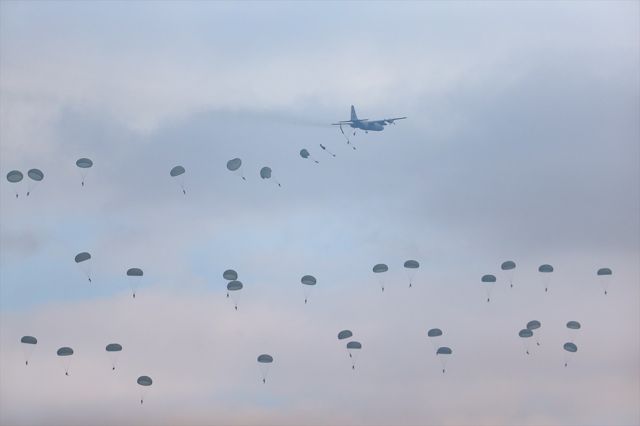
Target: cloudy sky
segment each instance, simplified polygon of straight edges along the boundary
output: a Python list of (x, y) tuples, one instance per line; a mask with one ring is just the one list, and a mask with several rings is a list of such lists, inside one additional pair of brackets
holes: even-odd
[[(640, 124), (640, 7), (638, 2), (241, 2), (4, 2), (0, 3), (0, 171), (41, 169), (46, 177), (38, 186), (0, 184), (0, 424), (12, 425), (640, 425)], [(353, 151), (331, 122), (348, 119), (351, 103), (362, 118), (410, 117), (380, 133), (356, 134)], [(444, 330), (442, 343), (454, 350), (444, 375), (425, 332), (434, 326)], [(227, 297), (222, 271), (235, 268), (244, 284), (237, 312)], [(536, 336), (542, 344), (527, 357), (517, 332), (535, 318), (543, 324)], [(336, 333), (347, 327), (363, 345), (355, 371)], [(262, 383), (255, 357), (264, 352), (275, 357), (266, 385)], [(92, 253), (91, 285), (73, 259), (81, 250)], [(134, 301), (125, 270), (140, 266), (145, 273)], [(61, 345), (75, 348), (68, 378), (55, 354)], [(113, 341), (124, 346), (114, 373), (103, 347)], [(607, 297), (594, 271), (606, 265), (615, 271)], [(26, 368), (20, 336), (35, 335), (39, 341)], [(313, 274), (319, 280), (306, 306), (300, 276)], [(75, 161), (82, 156), (94, 159), (83, 189)], [(402, 264), (409, 258), (422, 263), (410, 288)], [(384, 294), (370, 268), (377, 263), (388, 263)], [(511, 289), (499, 265), (510, 258), (518, 263)], [(179, 164), (186, 168), (184, 196), (168, 170)], [(547, 294), (537, 267), (544, 262), (555, 266)], [(480, 276), (493, 273), (498, 277), (488, 304)], [(580, 347), (565, 369), (562, 344), (570, 339)], [(233, 157), (242, 157), (245, 181), (224, 166)], [(137, 376), (155, 379), (141, 406)], [(267, 164), (282, 187), (259, 178), (258, 170)], [(582, 330), (571, 335), (564, 325), (569, 319), (582, 322)], [(301, 148), (307, 148), (319, 164), (298, 157)]]

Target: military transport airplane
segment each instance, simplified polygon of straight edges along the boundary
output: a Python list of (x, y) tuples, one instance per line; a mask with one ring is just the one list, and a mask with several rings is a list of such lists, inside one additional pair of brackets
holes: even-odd
[(382, 119), (378, 120), (358, 119), (354, 106), (352, 104), (351, 109), (351, 119), (346, 121), (341, 121), (337, 123), (332, 123), (332, 125), (340, 126), (340, 128), (343, 133), (342, 128), (343, 125), (348, 125), (354, 129), (354, 136), (355, 134), (355, 129), (360, 129), (365, 131), (366, 134), (369, 131), (382, 131), (387, 124), (395, 124), (396, 120), (406, 119), (408, 117), (398, 117)]

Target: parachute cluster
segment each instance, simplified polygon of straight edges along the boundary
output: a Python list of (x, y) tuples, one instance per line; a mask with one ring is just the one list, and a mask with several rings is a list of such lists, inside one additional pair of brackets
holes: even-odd
[[(26, 196), (29, 196), (38, 183), (44, 179), (44, 173), (39, 169), (34, 168), (27, 171), (27, 177), (29, 178)], [(15, 196), (17, 199), (19, 196), (19, 187), (24, 178), (23, 173), (18, 170), (11, 170), (6, 176), (7, 181), (11, 184), (14, 190)]]
[[(351, 340), (346, 343), (346, 348), (348, 355), (351, 360), (352, 370), (355, 370), (356, 362), (362, 348), (362, 344), (358, 341), (354, 340)], [(339, 341), (349, 340), (353, 337), (353, 333), (350, 330), (346, 329), (339, 332), (337, 337)]]

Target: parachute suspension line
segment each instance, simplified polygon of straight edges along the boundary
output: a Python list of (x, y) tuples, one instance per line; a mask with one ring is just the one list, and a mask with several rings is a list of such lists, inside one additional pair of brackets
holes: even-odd
[[(347, 144), (351, 146), (353, 150), (357, 150), (356, 149), (355, 145), (352, 144), (348, 137), (345, 133), (342, 127), (342, 124), (340, 124), (340, 130), (344, 137), (345, 137)], [(354, 134), (355, 136), (355, 131)]]

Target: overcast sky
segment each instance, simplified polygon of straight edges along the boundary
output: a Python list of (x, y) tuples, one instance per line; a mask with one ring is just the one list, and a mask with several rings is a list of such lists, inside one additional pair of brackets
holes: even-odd
[[(328, 425), (640, 425), (640, 124), (640, 7), (638, 2), (241, 2), (5, 2), (0, 3), (0, 344), (0, 423), (10, 425)], [(362, 118), (409, 117), (382, 132), (351, 136), (355, 151), (331, 122), (348, 119), (351, 103)], [(442, 343), (454, 350), (444, 375), (426, 334), (433, 326), (444, 330)], [(223, 270), (236, 269), (244, 285), (236, 312), (227, 298)], [(42, 169), (46, 179), (31, 189), (26, 180), (15, 186), (3, 179), (10, 170)], [(517, 332), (535, 318), (543, 324), (536, 334), (541, 344), (527, 357)], [(363, 346), (354, 372), (338, 332), (348, 327)], [(81, 250), (92, 253), (91, 285), (73, 259)], [(140, 266), (145, 274), (134, 301), (125, 271)], [(268, 352), (276, 359), (263, 385), (255, 357)], [(75, 348), (68, 378), (55, 354), (61, 345)], [(27, 368), (19, 339), (26, 334), (39, 339)], [(615, 271), (607, 297), (594, 272), (605, 265)], [(114, 373), (103, 347), (114, 341), (124, 346)], [(305, 306), (300, 276), (313, 274), (319, 281)], [(82, 156), (95, 161), (83, 187), (75, 161)], [(411, 289), (402, 264), (409, 258), (421, 262)], [(370, 268), (377, 263), (388, 263), (384, 294)], [(510, 258), (518, 264), (512, 289), (499, 265)], [(178, 163), (185, 167), (185, 196), (168, 171)], [(545, 262), (555, 266), (547, 294), (537, 267)], [(479, 280), (483, 274), (497, 274), (489, 304)], [(155, 379), (141, 407), (137, 376)], [(242, 157), (245, 181), (224, 166), (233, 157)], [(562, 344), (571, 339), (579, 348), (565, 369)], [(282, 187), (259, 178), (259, 168), (269, 165)], [(572, 336), (564, 326), (568, 320), (580, 321), (583, 328)], [(298, 157), (304, 147), (320, 164)]]

